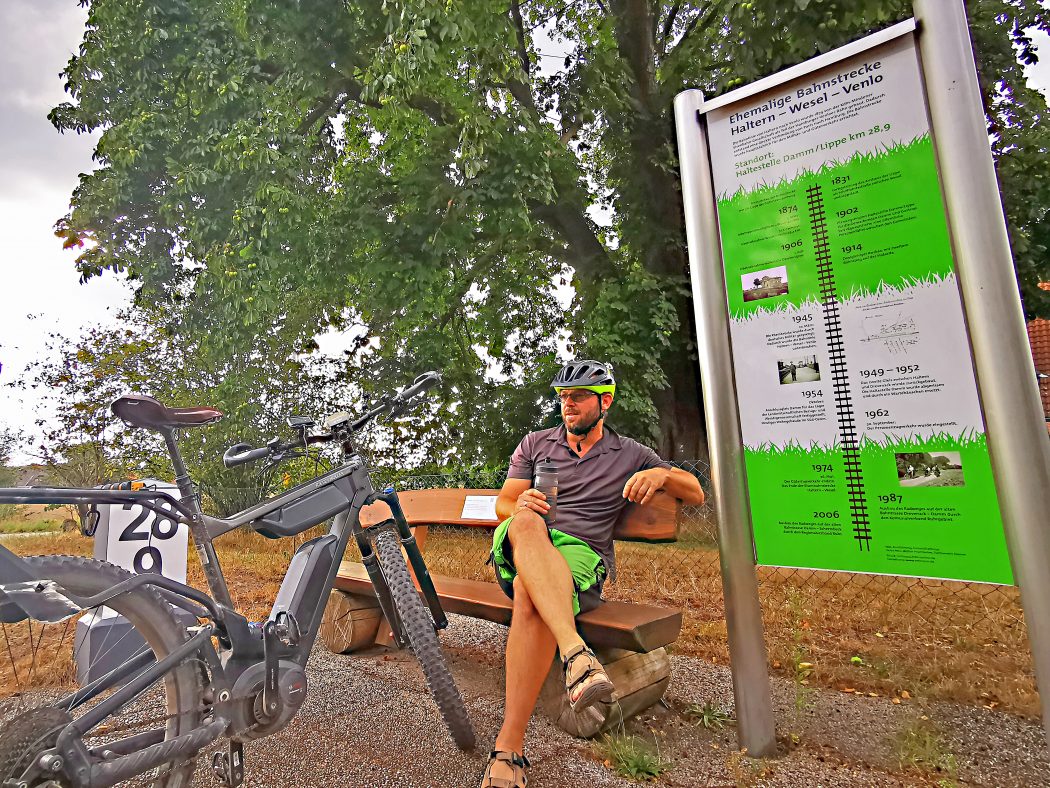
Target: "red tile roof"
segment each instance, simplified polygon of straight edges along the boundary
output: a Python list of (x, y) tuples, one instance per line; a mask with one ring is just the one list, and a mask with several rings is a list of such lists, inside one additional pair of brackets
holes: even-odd
[[(1027, 324), (1028, 335), (1037, 374), (1044, 374), (1050, 376), (1050, 321), (1042, 319), (1035, 319)], [(1045, 416), (1050, 419), (1050, 377), (1038, 379), (1040, 393)]]

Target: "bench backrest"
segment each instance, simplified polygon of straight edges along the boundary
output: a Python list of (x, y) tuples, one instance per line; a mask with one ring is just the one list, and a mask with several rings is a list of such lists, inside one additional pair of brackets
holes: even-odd
[[(486, 489), (441, 488), (436, 489), (398, 491), (398, 497), (408, 522), (413, 525), (433, 525), (437, 524), (495, 528), (500, 521), (489, 513), (481, 510), (492, 506), (500, 490)], [(614, 528), (614, 539), (628, 541), (661, 542), (676, 542), (681, 501), (660, 490), (645, 507), (628, 501)], [(361, 524), (367, 526), (385, 520), (391, 515), (384, 504), (378, 503), (364, 508), (361, 513)]]

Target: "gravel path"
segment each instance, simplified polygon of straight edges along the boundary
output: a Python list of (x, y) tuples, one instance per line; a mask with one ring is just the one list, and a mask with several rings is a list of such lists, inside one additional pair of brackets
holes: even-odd
[[(656, 742), (669, 767), (656, 784), (694, 788), (719, 788), (737, 785), (793, 788), (936, 785), (939, 779), (899, 770), (894, 739), (900, 729), (924, 714), (944, 733), (944, 749), (953, 753), (959, 771), (950, 785), (1004, 788), (1050, 785), (1050, 761), (1040, 725), (1002, 713), (946, 704), (920, 706), (913, 700), (894, 705), (889, 698), (858, 697), (830, 690), (804, 690), (802, 711), (798, 711), (796, 688), (790, 682), (774, 678), (774, 694), (782, 756), (764, 762), (739, 756), (733, 729), (713, 733), (697, 725), (683, 712), (689, 705), (709, 702), (732, 708), (732, 685), (728, 668), (676, 655), (666, 707), (658, 706), (628, 724), (627, 731)], [(296, 719), (278, 735), (245, 745), (247, 786), (387, 786), (426, 788), (476, 786), (501, 719), (503, 626), (450, 615), (451, 625), (442, 637), (449, 663), (465, 696), (478, 738), (478, 751), (466, 755), (455, 748), (425, 688), (421, 672), (410, 653), (374, 652), (351, 656), (332, 655), (319, 645), (309, 663), (309, 697)], [(529, 785), (533, 788), (632, 786), (603, 765), (591, 742), (573, 739), (538, 712), (531, 723), (527, 753), (532, 763)], [(202, 757), (196, 785), (216, 786)]]

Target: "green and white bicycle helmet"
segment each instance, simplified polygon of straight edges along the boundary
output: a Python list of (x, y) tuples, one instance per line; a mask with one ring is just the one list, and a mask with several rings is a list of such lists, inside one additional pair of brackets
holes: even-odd
[(564, 366), (555, 377), (551, 385), (559, 393), (564, 389), (582, 389), (592, 391), (598, 394), (608, 393), (615, 394), (616, 385), (612, 367), (608, 364), (594, 360), (575, 360)]

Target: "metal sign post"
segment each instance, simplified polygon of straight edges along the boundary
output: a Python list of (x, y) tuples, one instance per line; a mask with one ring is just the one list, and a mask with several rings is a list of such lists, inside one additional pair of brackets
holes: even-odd
[[(699, 348), (715, 488), (727, 625), (742, 744), (757, 756), (774, 750), (766, 659), (754, 564), (1020, 584), (1039, 685), (1050, 693), (1050, 516), (1050, 455), (989, 146), (962, 0), (916, 0), (916, 16), (707, 102), (695, 89), (675, 98), (676, 119)], [(1050, 741), (1049, 710), (1043, 720)]]
[(1050, 451), (994, 168), (963, 2), (959, 0), (916, 0), (914, 7), (920, 30), (919, 42), (947, 211), (952, 229), (960, 285), (969, 322), (973, 355), (988, 428), (988, 441), (1013, 570), (1020, 589), (1042, 704), (1044, 732), (1050, 742), (1050, 526)]
[(704, 101), (701, 91), (691, 90), (676, 96), (675, 110), (685, 218), (688, 232), (691, 275), (704, 401), (708, 412), (707, 427), (714, 499), (718, 517), (720, 557), (739, 742), (752, 756), (767, 757), (776, 754), (775, 729), (755, 565), (740, 426), (736, 415), (738, 406), (729, 340), (726, 292), (720, 264), (720, 254), (714, 190), (710, 170), (705, 129), (698, 127), (697, 113)]

